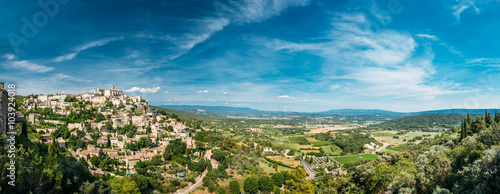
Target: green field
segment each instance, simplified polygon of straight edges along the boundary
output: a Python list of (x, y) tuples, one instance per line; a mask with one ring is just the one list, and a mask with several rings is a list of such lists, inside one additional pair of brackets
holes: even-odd
[(371, 133), (371, 135), (373, 135), (375, 137), (390, 136), (390, 137), (395, 136), (397, 136), (397, 134), (389, 133)]
[(322, 146), (331, 144), (331, 142), (327, 141), (318, 141), (310, 143), (315, 146)]
[[(259, 167), (263, 169), (263, 170), (269, 174), (277, 172), (273, 169), (275, 168), (269, 167), (269, 164), (271, 164), (267, 161), (263, 159), (260, 159), (259, 162)], [(289, 168), (278, 165), (278, 171), (287, 171), (291, 169)]]
[[(326, 145), (328, 146), (321, 146), (321, 147), (327, 156), (328, 155), (332, 155), (339, 156), (342, 151), (342, 149), (341, 149), (335, 145)], [(332, 151), (332, 146), (336, 149), (334, 149)]]
[(375, 160), (381, 158), (377, 155), (371, 154), (364, 154), (360, 155), (348, 156), (342, 157), (338, 157), (332, 158), (343, 164), (345, 164), (349, 162), (357, 161), (359, 157), (361, 157), (366, 160), (368, 159), (373, 160)]
[[(431, 139), (436, 135), (440, 133), (434, 132), (410, 132), (403, 135), (399, 135), (395, 134), (392, 136), (376, 136), (374, 135), (376, 140), (380, 142), (386, 142), (394, 144), (399, 144), (399, 145), (403, 144), (407, 144), (408, 141), (416, 137), (416, 136), (431, 135), (430, 137), (422, 137), (424, 138)], [(417, 142), (413, 142), (416, 144), (420, 143), (420, 141), (415, 141)], [(393, 138), (393, 136), (399, 136), (399, 138)], [(371, 133), (374, 134), (378, 134), (376, 133)], [(407, 141), (404, 141), (405, 138)], [(386, 133), (381, 133), (384, 134)]]
[(326, 153), (324, 154), (330, 155), (328, 154), (332, 153), (332, 151), (331, 146), (321, 146), (322, 150)]
[(399, 151), (392, 150), (388, 149), (385, 149), (381, 151), (385, 151), (386, 153), (395, 154), (399, 153)]
[(401, 151), (405, 151), (411, 149), (408, 147), (390, 147), (390, 146), (385, 149), (387, 149), (395, 151), (399, 151), (397, 152)]

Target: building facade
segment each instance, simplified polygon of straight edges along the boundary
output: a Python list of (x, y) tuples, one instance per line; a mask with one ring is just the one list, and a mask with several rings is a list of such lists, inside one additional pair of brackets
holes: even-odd
[(8, 93), (4, 88), (4, 82), (0, 82), (0, 129), (1, 134), (6, 134), (8, 127), (7, 129), (8, 123), (8, 100)]

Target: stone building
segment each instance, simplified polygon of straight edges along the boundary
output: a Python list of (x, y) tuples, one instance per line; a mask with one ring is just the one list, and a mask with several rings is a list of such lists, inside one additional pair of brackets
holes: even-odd
[(7, 130), (8, 116), (8, 93), (4, 88), (4, 82), (0, 82), (0, 130), (1, 134), (6, 134)]
[(115, 96), (121, 96), (123, 94), (121, 90), (115, 89), (114, 85), (109, 89), (104, 90), (104, 96), (110, 97)]

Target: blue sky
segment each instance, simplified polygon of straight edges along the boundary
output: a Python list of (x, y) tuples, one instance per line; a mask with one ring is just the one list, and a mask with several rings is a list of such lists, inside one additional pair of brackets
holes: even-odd
[(17, 83), (19, 95), (50, 93), (81, 93), (96, 88), (109, 88), (112, 84), (132, 95), (141, 95), (152, 104), (189, 104), (249, 107), (264, 110), (293, 111), (320, 111), (343, 108), (381, 109), (399, 111), (414, 111), (450, 108), (500, 108), (499, 72), (500, 62), (500, 22), (499, 1), (463, 0), (419, 1), (404, 0), (358, 1), (296, 0), (214, 1), (109, 1), (41, 0), (42, 5), (27, 0), (11, 1), (2, 0), (0, 21), (0, 80)]

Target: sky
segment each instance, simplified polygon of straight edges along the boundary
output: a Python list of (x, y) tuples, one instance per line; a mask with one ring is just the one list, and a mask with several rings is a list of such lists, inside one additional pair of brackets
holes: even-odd
[(499, 72), (500, 64), (500, 21), (500, 0), (364, 0), (358, 1), (335, 0), (232, 0), (134, 1), (26, 0), (12, 1), (0, 0), (0, 80), (7, 83), (16, 83), (17, 95), (88, 92), (97, 88), (109, 88), (113, 85), (131, 96), (140, 95), (153, 105), (198, 105), (248, 107), (263, 110), (312, 112), (346, 108), (363, 109), (380, 109), (405, 112), (454, 108), (500, 108)]

